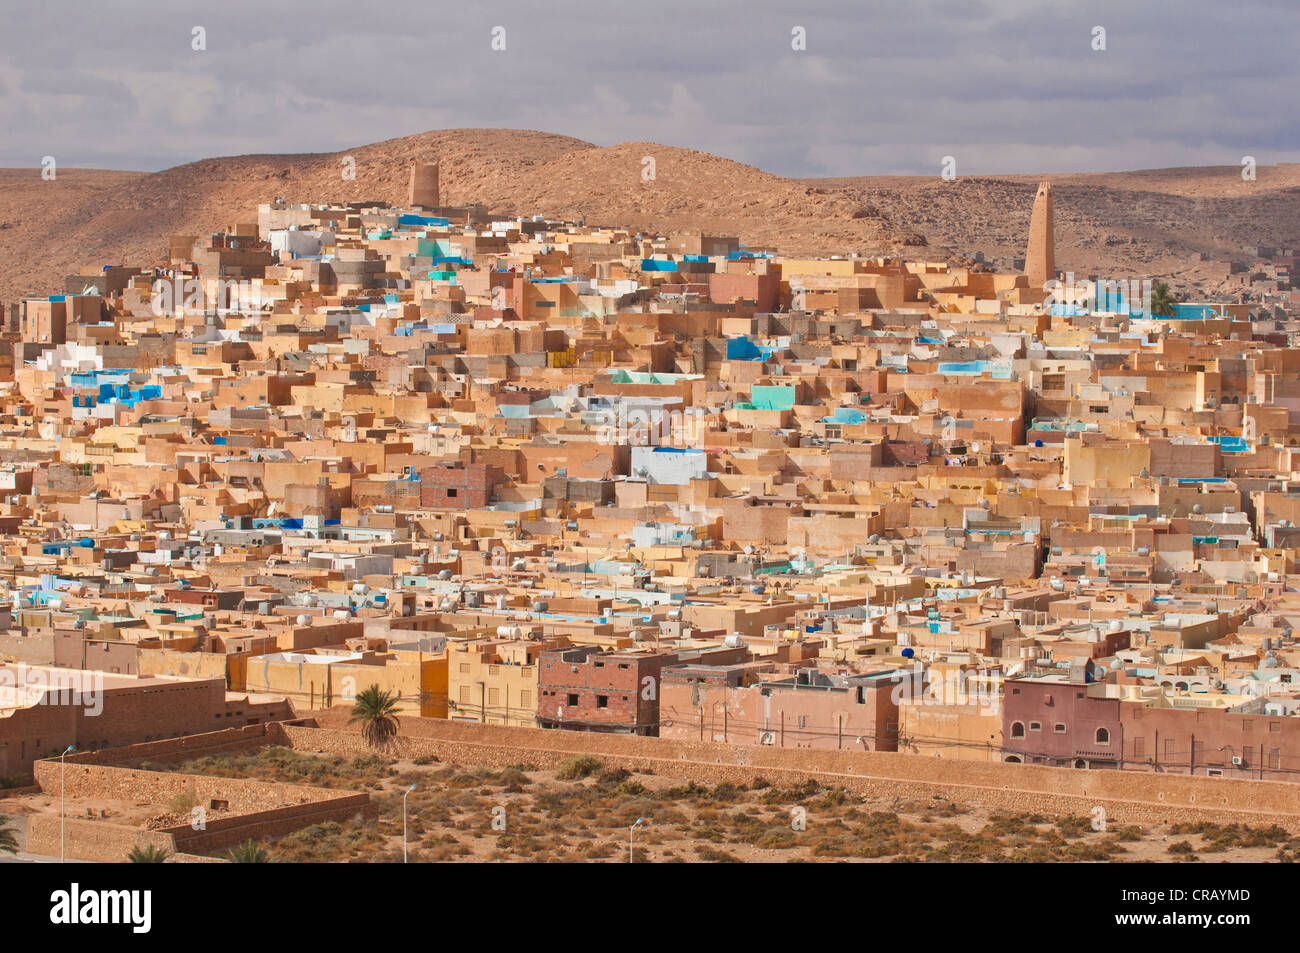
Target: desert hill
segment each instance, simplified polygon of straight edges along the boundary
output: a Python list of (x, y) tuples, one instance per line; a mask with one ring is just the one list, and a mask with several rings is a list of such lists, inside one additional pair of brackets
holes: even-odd
[[(736, 235), (749, 245), (771, 245), (792, 253), (825, 254), (905, 252), (914, 257), (945, 259), (981, 253), (1004, 268), (1022, 253), (1036, 183), (1042, 178), (1054, 182), (1059, 268), (1114, 276), (1165, 275), (1180, 284), (1210, 281), (1218, 269), (1199, 260), (1245, 257), (1248, 245), (1300, 245), (1300, 165), (1259, 166), (1256, 182), (1242, 182), (1238, 167), (1171, 169), (1125, 173), (962, 177), (946, 183), (936, 175), (792, 180), (704, 152), (646, 143), (599, 147), (577, 139), (534, 131), (465, 129), (428, 132), (332, 153), (211, 158), (154, 173), (64, 169), (49, 183), (34, 169), (0, 169), (0, 301), (57, 290), (64, 276), (89, 265), (160, 262), (168, 234), (201, 234), (255, 218), (257, 204), (282, 196), (291, 202), (379, 200), (402, 203), (411, 161), (439, 159), (444, 200), (450, 204), (479, 203), (504, 212), (584, 219), (590, 224), (625, 224), (661, 231), (702, 231)], [(355, 159), (355, 180), (341, 178), (343, 157)], [(643, 178), (646, 156), (654, 158), (654, 179)]]

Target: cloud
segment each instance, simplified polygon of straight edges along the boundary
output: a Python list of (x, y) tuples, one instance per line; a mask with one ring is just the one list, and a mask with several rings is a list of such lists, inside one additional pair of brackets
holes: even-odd
[[(1123, 0), (914, 0), (908, 4), (748, 1), (742, 5), (674, 1), (612, 5), (586, 0), (482, 0), (449, 7), (420, 0), (393, 0), (380, 16), (364, 16), (353, 1), (322, 0), (306, 18), (296, 9), (243, 0), (195, 11), (164, 0), (125, 0), (86, 7), (73, 19), (41, 4), (0, 35), (0, 164), (31, 165), (31, 153), (77, 157), (69, 164), (152, 170), (195, 159), (238, 152), (328, 152), (440, 127), (535, 127), (596, 142), (653, 141), (710, 151), (784, 175), (931, 174), (944, 154), (955, 155), (964, 174), (1104, 170), (1236, 162), (1248, 152), (1264, 163), (1300, 160), (1300, 126), (1289, 107), (1300, 69), (1291, 49), (1300, 27), (1300, 5), (1290, 0), (1181, 0), (1176, 12)], [(207, 51), (191, 50), (191, 29), (206, 29)], [(507, 28), (506, 51), (490, 48), (494, 26)], [(792, 27), (806, 29), (807, 51), (791, 49)], [(1096, 26), (1105, 28), (1106, 50), (1092, 49)]]

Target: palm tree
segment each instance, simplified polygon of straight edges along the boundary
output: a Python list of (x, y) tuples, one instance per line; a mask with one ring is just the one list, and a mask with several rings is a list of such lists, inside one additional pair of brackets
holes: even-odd
[(1152, 288), (1150, 303), (1150, 316), (1171, 316), (1175, 313), (1177, 301), (1171, 292), (1167, 283), (1156, 282)]
[(10, 822), (8, 818), (4, 817), (0, 817), (0, 853), (10, 853), (15, 854), (19, 851), (15, 833), (9, 826)]
[(233, 863), (272, 863), (271, 853), (250, 839), (239, 844), (228, 852), (227, 856), (229, 861)]
[(163, 863), (171, 856), (168, 849), (152, 845), (141, 846), (136, 844), (127, 854), (127, 861), (134, 863)]
[(399, 728), (399, 720), (396, 715), (397, 701), (392, 692), (385, 690), (381, 691), (376, 683), (357, 694), (349, 724), (361, 722), (361, 732), (367, 743), (373, 747), (381, 749), (389, 747), (394, 744)]

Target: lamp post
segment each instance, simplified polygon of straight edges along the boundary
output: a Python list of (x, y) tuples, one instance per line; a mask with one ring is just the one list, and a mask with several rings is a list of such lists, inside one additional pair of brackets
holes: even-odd
[(65, 784), (66, 754), (76, 750), (75, 745), (69, 745), (60, 755), (61, 766), (60, 779), (60, 814), (61, 842), (60, 863), (66, 862), (66, 818), (65, 807), (66, 795)]
[(633, 852), (634, 848), (633, 841), (633, 834), (637, 826), (641, 824), (644, 818), (638, 818), (629, 829), (629, 863), (633, 863)]
[(403, 805), (403, 862), (407, 863), (407, 796), (416, 789), (416, 785), (412, 784), (403, 795), (402, 803)]

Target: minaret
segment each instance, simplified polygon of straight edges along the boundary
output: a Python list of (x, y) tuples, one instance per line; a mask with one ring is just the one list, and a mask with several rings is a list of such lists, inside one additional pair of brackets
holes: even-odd
[(412, 165), (410, 183), (408, 194), (408, 207), (420, 207), (431, 209), (439, 207), (439, 163), (416, 163)]
[(1057, 277), (1055, 265), (1053, 207), (1051, 185), (1045, 181), (1039, 184), (1032, 212), (1025, 267), (1030, 289), (1041, 292), (1047, 282)]

